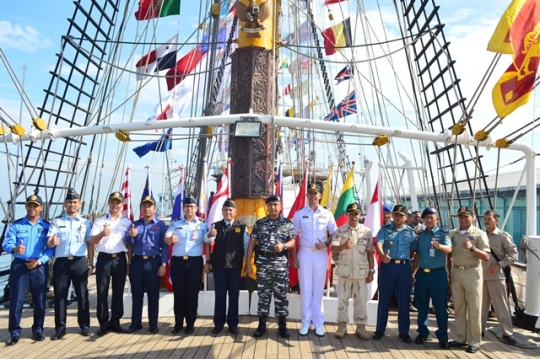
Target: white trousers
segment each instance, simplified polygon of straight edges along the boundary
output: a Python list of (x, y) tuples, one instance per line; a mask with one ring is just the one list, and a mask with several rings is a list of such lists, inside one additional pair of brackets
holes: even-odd
[(298, 270), (301, 300), (301, 309), (302, 327), (309, 326), (312, 320), (315, 327), (322, 327), (324, 323), (323, 296), (326, 279), (328, 255), (326, 249), (315, 251), (301, 247), (298, 252), (299, 272)]

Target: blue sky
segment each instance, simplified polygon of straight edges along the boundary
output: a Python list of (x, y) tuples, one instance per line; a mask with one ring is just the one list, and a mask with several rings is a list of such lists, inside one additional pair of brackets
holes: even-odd
[[(55, 53), (59, 52), (61, 36), (66, 32), (68, 25), (67, 19), (73, 14), (73, 6), (71, 1), (59, 0), (37, 1), (20, 1), (2, 1), (2, 10), (0, 14), (0, 46), (21, 81), (23, 74), (22, 65), (27, 66), (25, 77), (25, 88), (34, 106), (40, 106), (44, 98), (43, 89), (48, 86), (50, 79), (49, 72), (56, 62)], [(441, 0), (436, 2), (441, 6), (441, 19), (446, 24), (445, 35), (452, 44), (450, 50), (453, 58), (457, 61), (456, 68), (458, 76), (462, 79), (461, 87), (465, 97), (470, 98), (479, 82), (485, 68), (493, 55), (484, 50), (494, 27), (510, 0), (473, 1), (457, 0)], [(196, 1), (182, 1), (183, 5), (194, 17), (166, 17), (160, 25), (158, 35), (160, 40), (169, 38), (171, 30), (185, 34), (187, 29), (195, 29), (198, 15), (201, 10)], [(9, 79), (3, 64), (0, 68), (0, 106), (18, 121), (19, 113), (20, 99)], [(490, 103), (489, 95), (484, 98), (475, 112), (475, 118), (483, 118), (491, 120), (495, 115)], [(515, 112), (515, 118), (532, 118), (535, 110), (532, 103)], [(502, 59), (497, 70), (502, 72), (508, 66), (510, 59)], [(497, 132), (496, 139), (512, 131), (507, 127)], [(27, 114), (23, 113), (23, 125), (29, 127), (30, 121)], [(392, 10), (393, 3), (388, 0), (379, 1)], [(516, 154), (512, 153), (505, 162), (510, 162)], [(375, 6), (373, 1), (366, 1), (367, 6)], [(529, 144), (533, 142), (530, 137), (525, 137)], [(189, 13), (183, 9), (182, 14)], [(132, 6), (137, 3), (132, 1)]]

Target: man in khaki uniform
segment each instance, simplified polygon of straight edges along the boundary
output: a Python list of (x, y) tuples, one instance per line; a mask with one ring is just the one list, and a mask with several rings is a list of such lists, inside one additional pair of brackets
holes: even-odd
[(513, 335), (512, 321), (510, 307), (506, 290), (505, 275), (502, 269), (515, 262), (518, 258), (517, 248), (510, 234), (500, 230), (497, 226), (499, 219), (497, 212), (490, 210), (484, 214), (484, 221), (491, 250), (491, 255), (488, 261), (483, 262), (483, 275), (482, 318), (482, 332), (485, 332), (488, 310), (491, 302), (495, 310), (496, 316), (503, 335), (503, 340), (510, 344), (516, 344), (516, 340)]
[(332, 253), (339, 253), (339, 258), (337, 271), (338, 281), (337, 289), (338, 299), (338, 317), (339, 327), (335, 334), (336, 338), (343, 338), (347, 332), (349, 299), (352, 295), (354, 302), (354, 320), (357, 325), (355, 334), (361, 339), (367, 340), (371, 337), (364, 328), (367, 321), (367, 311), (366, 306), (368, 290), (367, 284), (373, 281), (374, 267), (374, 262), (372, 248), (372, 234), (369, 228), (359, 223), (360, 215), (360, 207), (355, 202), (346, 208), (348, 223), (342, 226), (334, 233), (332, 241)]
[(486, 233), (472, 225), (474, 217), (472, 209), (468, 207), (461, 207), (457, 214), (459, 221), (460, 227), (449, 232), (452, 244), (452, 251), (449, 255), (449, 262), (452, 266), (451, 273), (451, 288), (455, 310), (455, 321), (457, 336), (457, 340), (449, 342), (450, 346), (468, 346), (466, 352), (471, 353), (477, 353), (481, 340), (481, 321), (480, 312), (482, 300), (482, 285), (483, 277), (480, 262), (489, 260), (490, 254), (489, 242)]

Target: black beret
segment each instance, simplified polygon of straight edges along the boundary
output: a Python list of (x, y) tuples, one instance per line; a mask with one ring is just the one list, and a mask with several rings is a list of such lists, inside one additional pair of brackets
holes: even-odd
[(155, 199), (152, 197), (148, 195), (149, 196), (146, 196), (142, 199), (141, 204), (141, 205), (146, 202), (148, 202), (154, 205), (156, 205)]
[(224, 202), (223, 207), (237, 208), (236, 207), (236, 206), (235, 202), (231, 199), (230, 198), (228, 199)]
[(280, 195), (275, 194), (271, 194), (266, 200), (266, 204), (270, 203), (271, 202), (281, 202), (281, 198)]

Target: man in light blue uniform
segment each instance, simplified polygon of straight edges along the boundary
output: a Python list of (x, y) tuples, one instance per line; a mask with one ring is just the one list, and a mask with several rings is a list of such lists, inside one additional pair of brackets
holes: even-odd
[(381, 227), (376, 238), (376, 250), (382, 261), (380, 267), (378, 280), (379, 294), (379, 299), (376, 331), (372, 338), (379, 341), (385, 334), (385, 330), (387, 325), (389, 308), (393, 293), (396, 292), (398, 304), (398, 324), (399, 338), (405, 343), (411, 343), (412, 341), (408, 333), (410, 325), (409, 308), (409, 296), (411, 285), (411, 268), (410, 261), (414, 251), (416, 250), (416, 244), (414, 230), (410, 227), (404, 224), (407, 216), (407, 208), (401, 205), (395, 205), (392, 212), (393, 222)]
[(90, 238), (91, 224), (90, 220), (83, 218), (78, 212), (81, 206), (80, 194), (69, 188), (64, 204), (65, 214), (52, 220), (49, 228), (47, 246), (55, 249), (55, 259), (53, 267), (53, 281), (55, 297), (55, 333), (50, 340), (56, 340), (62, 338), (66, 332), (67, 309), (70, 284), (72, 283), (77, 299), (77, 312), (78, 324), (81, 330), (81, 335), (89, 337), (90, 313), (88, 295), (88, 275), (92, 265), (88, 263), (87, 255), (89, 250), (93, 250), (89, 242)]
[(439, 346), (444, 349), (449, 349), (448, 333), (447, 295), (448, 289), (446, 263), (447, 254), (452, 251), (451, 242), (447, 233), (436, 226), (439, 219), (437, 210), (432, 207), (427, 207), (422, 213), (422, 218), (426, 228), (417, 233), (417, 254), (415, 257), (413, 271), (415, 273), (416, 281), (414, 295), (416, 306), (418, 310), (418, 335), (415, 340), (415, 344), (423, 344), (429, 336), (428, 321), (429, 301), (431, 298), (435, 311), (438, 330), (434, 333), (439, 341)]
[(207, 224), (195, 216), (198, 209), (197, 202), (193, 197), (189, 196), (184, 200), (183, 206), (184, 218), (173, 219), (165, 235), (165, 243), (173, 245), (170, 271), (174, 295), (174, 302), (175, 324), (171, 334), (178, 334), (183, 327), (185, 318), (186, 323), (186, 334), (190, 334), (194, 333), (194, 324), (197, 315), (198, 301), (198, 296), (201, 284), (204, 263), (203, 262), (203, 241), (209, 242), (207, 235), (208, 230)]
[(13, 222), (8, 228), (3, 244), (3, 250), (8, 253), (12, 253), (13, 259), (10, 269), (9, 283), (10, 291), (9, 326), (10, 337), (5, 346), (13, 345), (17, 343), (22, 332), (20, 324), (24, 300), (29, 286), (31, 291), (34, 310), (34, 322), (32, 328), (33, 338), (38, 341), (44, 340), (43, 329), (45, 314), (45, 310), (48, 275), (48, 261), (55, 251), (46, 246), (49, 223), (40, 218), (40, 213), (43, 209), (43, 203), (40, 197), (32, 194), (25, 202), (26, 216)]

